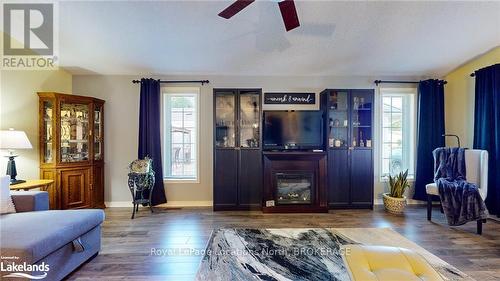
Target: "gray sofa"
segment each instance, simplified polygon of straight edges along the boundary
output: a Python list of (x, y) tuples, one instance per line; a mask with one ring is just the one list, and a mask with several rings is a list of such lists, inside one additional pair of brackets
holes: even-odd
[[(19, 192), (12, 192), (12, 197), (17, 213), (0, 215), (0, 242), (2, 262), (20, 264), (24, 262), (30, 265), (38, 265), (34, 272), (23, 271), (33, 276), (48, 275), (42, 280), (61, 280), (86, 261), (98, 254), (101, 244), (101, 224), (104, 219), (104, 211), (95, 209), (75, 210), (48, 210), (48, 193), (40, 191), (23, 191)], [(1, 272), (0, 279), (5, 280), (24, 280), (19, 278), (9, 278), (5, 276), (13, 272)], [(49, 270), (45, 267), (39, 265), (49, 265)]]

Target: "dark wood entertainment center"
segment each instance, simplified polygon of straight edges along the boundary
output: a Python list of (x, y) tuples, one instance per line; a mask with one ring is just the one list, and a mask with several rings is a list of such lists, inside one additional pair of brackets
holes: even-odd
[(330, 209), (341, 208), (373, 208), (373, 150), (374, 144), (373, 135), (374, 89), (323, 90), (320, 95), (320, 112), (323, 112), (323, 131), (324, 141), (320, 151), (290, 149), (268, 151), (263, 150), (262, 89), (214, 89), (214, 210), (261, 210), (265, 212), (326, 212)]

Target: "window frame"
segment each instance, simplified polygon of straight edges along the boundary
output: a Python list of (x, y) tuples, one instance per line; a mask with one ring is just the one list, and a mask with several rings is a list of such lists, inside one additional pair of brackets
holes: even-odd
[(200, 183), (200, 120), (201, 122), (200, 113), (200, 87), (166, 87), (161, 87), (161, 128), (162, 150), (162, 164), (165, 165), (167, 160), (167, 148), (168, 146), (166, 138), (166, 133), (167, 127), (165, 123), (166, 119), (166, 100), (167, 96), (195, 96), (196, 102), (195, 108), (196, 114), (195, 121), (196, 119), (196, 138), (195, 140), (196, 154), (195, 158), (196, 162), (196, 174), (194, 178), (187, 178), (167, 177), (165, 171), (165, 167), (163, 167), (163, 181), (170, 183)]
[[(411, 95), (410, 97), (413, 101), (413, 106), (410, 105), (406, 106), (403, 103), (402, 110), (402, 139), (408, 139), (410, 143), (409, 146), (414, 148), (410, 148), (408, 164), (413, 171), (408, 175), (407, 179), (411, 181), (415, 180), (416, 164), (417, 134), (417, 114), (418, 92), (416, 87), (379, 87), (380, 101), (378, 106), (380, 113), (380, 117), (378, 121), (380, 141), (378, 147), (380, 152), (378, 157), (379, 169), (379, 178), (380, 182), (388, 182), (388, 176), (383, 174), (384, 166), (383, 162), (384, 148), (384, 105), (383, 101), (384, 97), (399, 97), (407, 95)], [(403, 127), (408, 123), (414, 129), (410, 131), (409, 136), (405, 137)], [(404, 111), (407, 106), (411, 113), (405, 114)], [(403, 146), (402, 157), (405, 153), (405, 150)]]

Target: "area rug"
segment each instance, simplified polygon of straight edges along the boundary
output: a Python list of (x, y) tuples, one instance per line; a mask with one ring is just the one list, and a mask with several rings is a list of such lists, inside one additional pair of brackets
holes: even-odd
[(301, 229), (291, 228), (283, 228), (279, 229), (218, 229), (213, 232), (209, 240), (195, 280), (320, 280), (350, 280), (349, 274), (342, 258), (342, 245), (355, 244), (392, 246), (410, 249), (422, 255), (435, 270), (440, 273), (444, 280), (474, 280), (457, 269), (389, 228), (334, 228), (330, 229), (316, 228)]

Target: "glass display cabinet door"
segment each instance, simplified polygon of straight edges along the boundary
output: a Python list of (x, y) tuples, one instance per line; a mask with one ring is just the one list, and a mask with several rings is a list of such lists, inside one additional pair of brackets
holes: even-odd
[(332, 91), (329, 96), (329, 106), (330, 104), (329, 113), (329, 137), (328, 146), (331, 148), (344, 148), (349, 146), (348, 141), (349, 116), (348, 105), (349, 103), (348, 98), (349, 96), (347, 91)]
[(53, 156), (54, 158), (53, 149), (53, 130), (52, 121), (54, 116), (53, 113), (54, 106), (54, 102), (50, 100), (43, 100), (43, 128), (42, 137), (43, 147), (41, 148), (43, 151), (43, 163), (53, 163)]
[(216, 148), (234, 148), (236, 144), (235, 143), (236, 130), (235, 123), (236, 118), (235, 109), (236, 102), (235, 98), (236, 96), (232, 93), (216, 93), (215, 106), (216, 121), (215, 128)]
[(358, 148), (362, 147), (367, 148), (373, 148), (372, 128), (373, 122), (372, 117), (373, 103), (372, 96), (361, 91), (353, 91), (351, 94), (351, 106), (352, 110), (351, 123), (352, 124), (351, 141), (350, 146), (353, 147)]
[(103, 119), (102, 112), (103, 108), (101, 104), (96, 104), (94, 108), (94, 125), (93, 140), (93, 144), (94, 160), (102, 160), (103, 158), (103, 153), (102, 149), (103, 147), (102, 138), (103, 126), (102, 128), (103, 123)]
[(71, 162), (88, 161), (89, 157), (89, 137), (88, 135), (90, 130), (89, 125), (89, 104), (84, 104), (70, 103), (62, 102), (60, 109), (60, 135), (61, 135), (60, 139), (61, 143), (60, 148), (60, 161), (64, 163)]
[(239, 135), (239, 143), (240, 147), (245, 148), (260, 148), (260, 95), (255, 92), (245, 92), (240, 94), (240, 115), (239, 122), (240, 120)]

